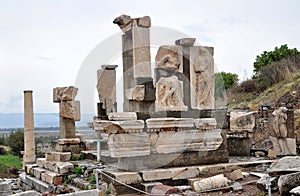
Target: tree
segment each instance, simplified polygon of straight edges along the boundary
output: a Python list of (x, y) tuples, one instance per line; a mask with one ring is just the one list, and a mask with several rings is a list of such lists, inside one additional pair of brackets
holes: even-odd
[(292, 49), (289, 49), (286, 43), (285, 45), (281, 45), (280, 47), (281, 48), (275, 47), (274, 51), (270, 51), (270, 52), (265, 51), (261, 54), (257, 56), (255, 61), (253, 65), (254, 67), (254, 74), (253, 78), (257, 78), (260, 74), (262, 69), (263, 68), (268, 65), (274, 62), (280, 61), (282, 59), (299, 54), (299, 52), (296, 48)]
[(225, 90), (230, 88), (236, 85), (237, 85), (238, 81), (238, 75), (233, 73), (219, 72), (220, 73), (215, 73), (215, 98), (224, 98), (224, 96)]
[(24, 149), (24, 132), (22, 132), (19, 128), (17, 131), (13, 132), (12, 131), (6, 141), (7, 146), (9, 146), (11, 150), (11, 153), (14, 155), (21, 157), (21, 151), (25, 150)]
[(215, 76), (215, 85), (224, 85), (224, 88), (227, 89), (228, 89), (234, 86), (238, 83), (238, 75), (233, 73), (227, 72), (228, 73), (224, 72), (219, 72), (221, 73), (216, 73)]

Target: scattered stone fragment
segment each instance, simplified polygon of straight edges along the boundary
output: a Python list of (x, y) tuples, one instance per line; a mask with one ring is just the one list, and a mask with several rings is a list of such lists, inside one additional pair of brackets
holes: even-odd
[(220, 188), (223, 187), (228, 186), (228, 179), (222, 174), (220, 174), (215, 176), (203, 179), (196, 181), (193, 184), (193, 189), (196, 191), (204, 191), (216, 188)]
[(243, 189), (242, 185), (238, 182), (234, 182), (234, 184), (232, 186), (233, 191), (236, 192), (244, 190)]
[(275, 159), (276, 157), (276, 152), (274, 150), (270, 149), (268, 151), (268, 157), (272, 159)]
[(241, 170), (239, 169), (235, 170), (230, 174), (230, 179), (234, 181), (241, 180), (239, 179), (243, 179), (243, 175)]

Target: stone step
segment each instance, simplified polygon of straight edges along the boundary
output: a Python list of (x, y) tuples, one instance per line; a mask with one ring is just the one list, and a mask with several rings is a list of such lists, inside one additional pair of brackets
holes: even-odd
[(43, 181), (44, 182), (49, 183), (47, 184), (61, 185), (63, 181), (63, 175), (50, 171), (47, 170), (43, 168), (37, 167), (36, 167), (32, 169), (33, 173), (31, 173), (35, 178)]
[(32, 177), (28, 175), (25, 174), (27, 173), (24, 173), (20, 174), (19, 178), (21, 182), (20, 184), (22, 185), (21, 189), (24, 190), (36, 190), (41, 193), (49, 191), (48, 190), (49, 186), (50, 185), (45, 182), (34, 177)]
[(73, 172), (74, 170), (74, 165), (70, 162), (55, 162), (47, 161), (46, 158), (38, 158), (36, 162), (37, 162), (37, 166), (44, 169), (60, 174), (68, 174)]
[[(114, 158), (110, 156), (110, 152), (107, 150), (102, 150), (101, 148), (101, 156), (100, 160), (105, 163), (116, 163), (118, 161), (117, 158)], [(95, 150), (92, 150), (88, 151), (81, 151), (82, 154), (84, 154), (84, 158), (87, 159), (93, 160), (97, 160), (97, 151)]]

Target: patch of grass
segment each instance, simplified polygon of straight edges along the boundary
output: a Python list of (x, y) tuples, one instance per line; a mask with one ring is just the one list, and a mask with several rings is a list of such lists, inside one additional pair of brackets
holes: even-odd
[(1, 155), (0, 158), (0, 171), (4, 171), (5, 169), (14, 167), (20, 169), (22, 168), (22, 164), (20, 159), (18, 157), (11, 155)]

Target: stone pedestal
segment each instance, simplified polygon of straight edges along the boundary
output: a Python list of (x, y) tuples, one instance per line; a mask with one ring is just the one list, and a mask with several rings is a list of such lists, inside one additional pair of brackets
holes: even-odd
[(36, 158), (35, 153), (35, 147), (34, 128), (34, 123), (33, 106), (32, 91), (24, 91), (24, 154), (23, 158), (24, 164), (34, 163)]

